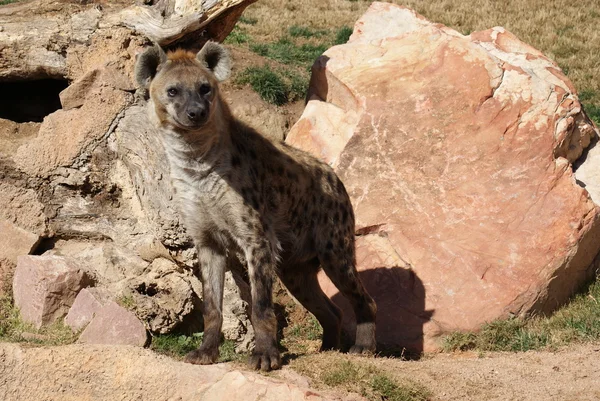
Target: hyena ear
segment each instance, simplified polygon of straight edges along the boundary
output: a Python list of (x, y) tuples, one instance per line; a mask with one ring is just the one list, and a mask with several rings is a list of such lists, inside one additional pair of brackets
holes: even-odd
[(198, 61), (204, 64), (215, 76), (219, 81), (223, 81), (229, 77), (231, 70), (231, 60), (228, 51), (221, 45), (215, 42), (208, 41), (198, 53), (196, 57)]
[(137, 57), (135, 68), (135, 77), (138, 84), (144, 89), (148, 89), (152, 80), (156, 74), (159, 66), (167, 60), (167, 57), (165, 53), (159, 45), (155, 44), (154, 46), (147, 49)]

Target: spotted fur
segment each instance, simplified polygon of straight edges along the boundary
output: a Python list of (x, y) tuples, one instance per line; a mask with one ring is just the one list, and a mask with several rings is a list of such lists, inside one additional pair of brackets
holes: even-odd
[[(222, 300), (225, 268), (247, 268), (252, 297), (251, 318), (256, 334), (255, 349), (250, 359), (252, 368), (267, 370), (280, 368), (281, 360), (276, 338), (277, 324), (273, 309), (272, 294), (273, 279), (276, 274), (288, 289), (323, 325), (322, 349), (338, 349), (340, 340), (341, 312), (322, 291), (317, 281), (317, 272), (322, 268), (339, 290), (352, 304), (357, 320), (356, 342), (350, 352), (375, 352), (375, 303), (365, 290), (357, 274), (355, 258), (354, 217), (349, 198), (343, 184), (330, 167), (304, 152), (282, 143), (273, 143), (232, 116), (220, 93), (218, 83), (229, 74), (229, 56), (222, 46), (210, 42), (193, 58), (184, 51), (165, 56), (159, 48), (151, 48), (139, 58), (136, 68), (139, 83), (150, 90), (149, 115), (160, 132), (171, 168), (171, 176), (184, 222), (197, 247), (203, 286), (205, 333), (201, 347), (186, 356), (188, 362), (202, 364), (216, 362), (222, 322)], [(191, 118), (201, 114), (202, 120)]]

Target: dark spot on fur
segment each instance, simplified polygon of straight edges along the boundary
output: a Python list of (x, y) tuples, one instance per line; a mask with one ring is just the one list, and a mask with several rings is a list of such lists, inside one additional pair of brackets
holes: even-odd
[(328, 250), (332, 250), (333, 249), (333, 245), (331, 241), (328, 241), (326, 245), (326, 249)]
[(240, 165), (241, 163), (240, 158), (236, 155), (232, 155), (231, 159), (231, 163), (232, 167), (236, 167)]

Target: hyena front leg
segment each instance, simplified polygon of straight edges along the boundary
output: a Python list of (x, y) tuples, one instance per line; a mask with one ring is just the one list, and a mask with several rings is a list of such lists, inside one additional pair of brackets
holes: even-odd
[(221, 331), (223, 319), (222, 314), (222, 310), (224, 283), (224, 278), (226, 267), (226, 256), (208, 247), (198, 247), (198, 252), (199, 264), (203, 288), (203, 311), (204, 329), (203, 340), (200, 348), (187, 354), (184, 361), (194, 364), (208, 364), (215, 363), (219, 356), (219, 348), (221, 336)]
[(281, 367), (281, 361), (277, 341), (277, 322), (273, 306), (272, 296), (273, 276), (275, 269), (275, 257), (267, 240), (248, 248), (246, 252), (251, 289), (252, 305), (252, 314), (251, 319), (255, 332), (255, 348), (249, 360), (249, 364), (251, 368), (267, 371)]

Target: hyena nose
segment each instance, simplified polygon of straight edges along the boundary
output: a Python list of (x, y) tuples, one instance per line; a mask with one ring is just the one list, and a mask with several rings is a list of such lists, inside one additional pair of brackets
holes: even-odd
[(206, 115), (206, 110), (200, 109), (195, 109), (191, 110), (187, 110), (187, 115), (190, 120), (194, 121), (198, 121), (204, 119)]

